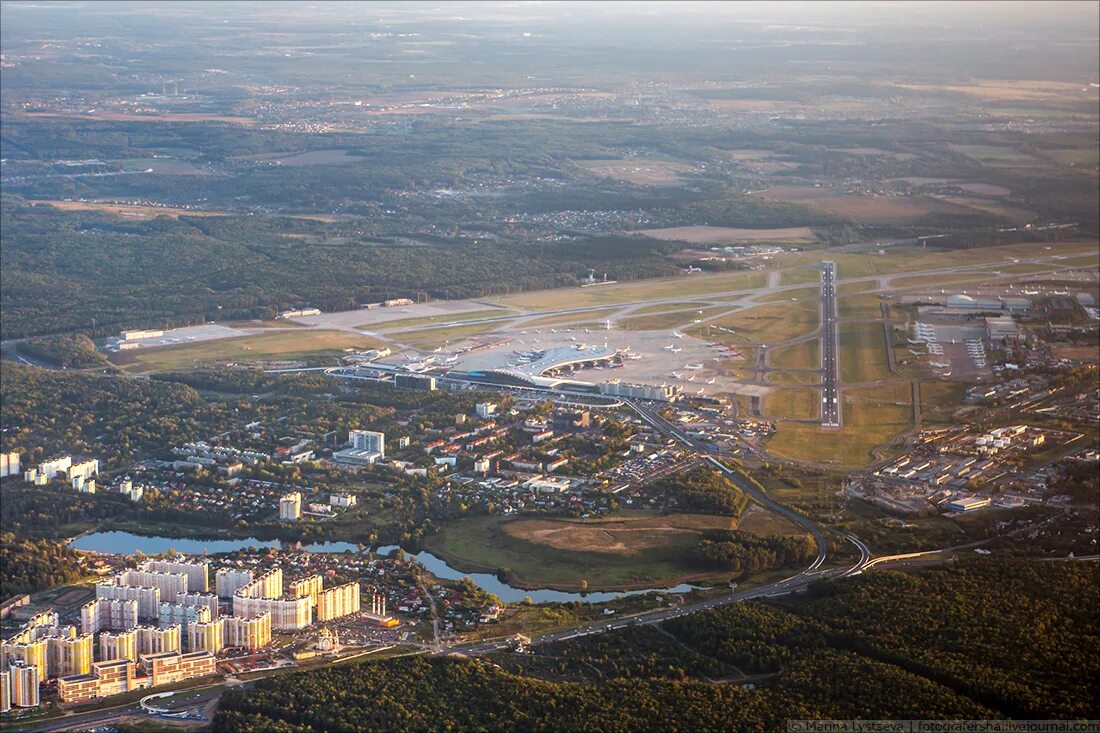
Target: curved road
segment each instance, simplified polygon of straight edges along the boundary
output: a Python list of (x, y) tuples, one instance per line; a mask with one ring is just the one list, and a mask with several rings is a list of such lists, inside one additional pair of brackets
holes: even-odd
[[(600, 623), (593, 623), (571, 629), (531, 637), (531, 644), (565, 640), (632, 626), (653, 624), (697, 612), (752, 599), (780, 596), (796, 592), (815, 581), (835, 577), (846, 577), (860, 573), (871, 560), (871, 553), (864, 544), (852, 535), (841, 535), (820, 525), (771, 498), (741, 474), (730, 469), (711, 455), (701, 456), (722, 472), (757, 503), (802, 527), (813, 536), (819, 552), (814, 560), (805, 570), (776, 582), (741, 592), (736, 592), (692, 604), (652, 611)], [(847, 568), (820, 570), (827, 557), (828, 540), (827, 534), (837, 534), (855, 546), (860, 554), (859, 560)], [(680, 431), (661, 416), (630, 400), (624, 400), (644, 420), (660, 432), (673, 438), (699, 453), (705, 453), (701, 446)], [(506, 639), (494, 641), (452, 646), (446, 652), (474, 656), (512, 647), (514, 642)]]

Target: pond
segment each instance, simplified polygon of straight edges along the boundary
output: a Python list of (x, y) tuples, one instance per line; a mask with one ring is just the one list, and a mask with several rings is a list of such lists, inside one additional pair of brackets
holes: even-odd
[[(184, 554), (194, 555), (224, 553), (251, 548), (287, 547), (284, 543), (247, 538), (227, 539), (195, 539), (140, 535), (119, 531), (89, 533), (73, 540), (69, 545), (75, 549), (111, 554), (132, 554), (137, 551), (150, 555), (166, 553), (171, 549)], [(467, 577), (484, 590), (497, 596), (506, 603), (518, 603), (529, 597), (534, 603), (579, 601), (599, 604), (619, 597), (653, 592), (684, 593), (694, 590), (696, 586), (681, 584), (673, 587), (614, 592), (599, 591), (578, 593), (546, 589), (524, 589), (509, 585), (490, 573), (465, 573), (453, 568), (440, 558), (427, 551), (410, 555), (439, 579), (456, 580)], [(345, 542), (324, 542), (302, 545), (300, 549), (305, 551), (339, 553), (347, 551), (358, 552), (357, 545)], [(399, 548), (394, 545), (376, 548), (376, 553), (386, 556)]]

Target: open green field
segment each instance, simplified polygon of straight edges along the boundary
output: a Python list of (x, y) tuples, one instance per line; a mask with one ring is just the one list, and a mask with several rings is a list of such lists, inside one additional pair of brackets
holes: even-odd
[(820, 374), (813, 372), (791, 372), (769, 371), (766, 378), (769, 384), (780, 385), (816, 385), (822, 382)]
[(883, 328), (881, 324), (868, 322), (857, 322), (853, 323), (841, 323), (838, 328), (840, 375), (842, 382), (851, 384), (890, 379), (892, 376), (888, 369)]
[(881, 318), (880, 298), (876, 293), (861, 294), (842, 296), (837, 301), (838, 317), (843, 318)]
[(819, 283), (821, 280), (821, 270), (817, 268), (794, 268), (781, 270), (781, 284), (785, 286), (790, 285), (795, 285), (807, 283)]
[(794, 387), (773, 388), (766, 396), (764, 400), (764, 412), (769, 418), (778, 419), (809, 420), (820, 419), (820, 394), (818, 390)]
[(579, 590), (585, 580), (590, 590), (619, 590), (670, 584), (714, 576), (690, 563), (689, 554), (705, 530), (736, 528), (737, 520), (730, 517), (691, 514), (653, 515), (640, 514), (588, 521), (544, 518), (475, 517), (451, 524), (425, 542), (425, 547), (464, 572), (492, 572), (506, 567), (512, 585)]
[(361, 324), (354, 328), (361, 330), (370, 330), (379, 331), (430, 325), (436, 323), (455, 323), (484, 318), (513, 315), (515, 311), (508, 309), (484, 309), (475, 311), (469, 311), (452, 314), (445, 314), (437, 315)]
[(852, 295), (869, 292), (877, 289), (877, 283), (872, 281), (867, 281), (863, 282), (843, 283), (836, 287), (838, 299), (848, 295)]
[[(752, 343), (775, 343), (810, 334), (819, 326), (819, 304), (814, 301), (798, 301), (800, 302), (763, 305), (748, 309), (737, 314), (714, 321), (714, 325), (734, 330), (738, 336)], [(729, 334), (720, 331), (720, 338)]]
[(803, 342), (770, 350), (768, 354), (770, 366), (778, 368), (795, 369), (820, 369), (820, 339), (812, 339)]
[[(537, 328), (545, 326), (568, 325), (591, 321), (595, 319), (604, 319), (618, 312), (621, 308), (607, 308), (574, 313), (552, 315), (526, 321), (523, 325), (524, 328), (530, 327)], [(661, 306), (665, 310), (676, 307), (675, 305)]]
[(876, 453), (896, 436), (912, 426), (911, 390), (908, 383), (898, 382), (879, 386), (846, 390), (843, 393), (842, 429), (824, 429), (811, 424), (788, 422), (778, 422), (776, 432), (766, 443), (767, 450), (777, 456), (841, 468), (860, 468), (872, 462), (880, 455)]
[[(986, 263), (997, 264), (1010, 264), (1011, 258), (1026, 259), (1059, 255), (1080, 255), (1095, 252), (1098, 244), (1094, 241), (1062, 241), (1045, 244), (1027, 243), (973, 248), (948, 251), (902, 247), (889, 248), (886, 255), (875, 255), (840, 253), (831, 258), (837, 262), (838, 278), (842, 279), (941, 269)], [(819, 260), (821, 255), (814, 253), (791, 254), (781, 260), (784, 265), (790, 266), (800, 261), (806, 262)]]
[(387, 337), (403, 342), (422, 349), (434, 348), (451, 342), (460, 341), (473, 336), (506, 328), (511, 322), (503, 321), (501, 322), (468, 324), (410, 331), (387, 333)]
[(756, 303), (790, 302), (797, 301), (807, 298), (816, 298), (820, 296), (820, 288), (814, 287), (809, 288), (800, 288), (772, 293), (756, 298)]
[(968, 274), (943, 274), (892, 278), (889, 285), (896, 289), (912, 289), (917, 288), (937, 290), (942, 289), (949, 293), (954, 292), (954, 289), (969, 284), (977, 284), (988, 280), (991, 276), (985, 271), (975, 271)]
[(130, 371), (139, 372), (169, 371), (195, 368), (196, 364), (217, 361), (251, 362), (272, 359), (321, 360), (339, 356), (346, 349), (365, 349), (377, 347), (381, 344), (371, 338), (342, 331), (289, 329), (275, 333), (199, 342), (175, 346), (157, 347), (113, 354), (110, 360)]
[(752, 290), (764, 287), (766, 283), (766, 274), (754, 271), (743, 271), (731, 273), (704, 274), (581, 288), (565, 288), (524, 293), (494, 298), (493, 302), (502, 306), (531, 309), (550, 309), (632, 303), (665, 298), (677, 298), (730, 291)]
[(682, 302), (658, 304), (641, 307), (630, 312), (630, 317), (650, 314), (655, 313), (663, 313), (671, 310), (700, 309), (706, 308), (710, 305), (705, 302), (692, 302)]
[(933, 423), (951, 424), (952, 420), (952, 414), (963, 405), (967, 385), (937, 380), (928, 380), (920, 382), (920, 396), (922, 419), (922, 424)]
[(691, 324), (696, 320), (706, 320), (731, 309), (724, 306), (717, 306), (708, 308), (657, 313), (633, 317), (628, 317), (617, 322), (617, 327), (628, 331), (651, 330), (663, 330)]

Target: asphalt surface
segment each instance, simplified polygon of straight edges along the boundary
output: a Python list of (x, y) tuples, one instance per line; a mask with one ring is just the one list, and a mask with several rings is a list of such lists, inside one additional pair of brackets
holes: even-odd
[(822, 362), (823, 376), (821, 418), (822, 425), (826, 427), (841, 427), (841, 409), (839, 401), (839, 379), (836, 293), (836, 272), (835, 263), (831, 261), (822, 262), (823, 269), (821, 286), (822, 292)]

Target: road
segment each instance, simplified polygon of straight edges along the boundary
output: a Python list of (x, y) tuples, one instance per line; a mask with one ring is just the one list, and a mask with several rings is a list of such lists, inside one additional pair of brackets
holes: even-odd
[(839, 401), (839, 377), (836, 292), (836, 270), (835, 263), (831, 261), (824, 261), (821, 284), (822, 294), (822, 305), (821, 364), (823, 371), (821, 421), (823, 426), (840, 428), (841, 424), (841, 409)]
[[(628, 399), (627, 403), (645, 421), (659, 431), (701, 454), (702, 458), (724, 473), (756, 502), (803, 528), (813, 536), (819, 552), (812, 563), (802, 571), (779, 581), (748, 590), (728, 594), (692, 604), (646, 612), (606, 622), (594, 623), (579, 627), (531, 637), (532, 644), (565, 640), (632, 626), (653, 624), (697, 612), (754, 599), (786, 595), (799, 591), (815, 581), (858, 574), (871, 559), (871, 553), (865, 545), (852, 535), (840, 535), (859, 550), (860, 558), (848, 568), (820, 569), (827, 557), (828, 541), (827, 534), (834, 532), (822, 527), (810, 519), (777, 502), (741, 474), (728, 468), (714, 457), (706, 454), (706, 450), (653, 410)], [(514, 646), (511, 640), (493, 641), (453, 646), (448, 651), (473, 656), (489, 653)]]

